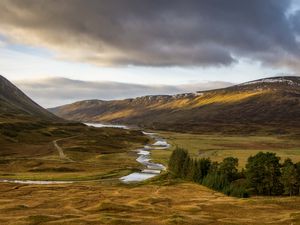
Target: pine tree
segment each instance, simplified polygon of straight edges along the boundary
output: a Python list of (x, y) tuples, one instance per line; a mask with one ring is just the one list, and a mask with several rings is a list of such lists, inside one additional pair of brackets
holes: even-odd
[(282, 193), (282, 185), (280, 182), (280, 178), (281, 174), (280, 169), (279, 157), (274, 153), (267, 152), (267, 153), (260, 152), (254, 156), (248, 158), (248, 161), (246, 165), (246, 177), (249, 185), (253, 190), (254, 193), (264, 195), (277, 195)]
[(187, 157), (189, 157), (187, 151), (181, 148), (176, 148), (172, 153), (169, 162), (169, 166), (168, 164), (169, 171), (171, 171), (173, 175), (174, 175), (177, 177), (181, 177), (183, 173), (183, 169), (184, 165), (185, 162)]
[(297, 184), (297, 172), (295, 166), (291, 160), (290, 159), (286, 159), (284, 163), (282, 168), (282, 172), (281, 181), (284, 187), (284, 193), (290, 195), (290, 196), (294, 194), (298, 191)]

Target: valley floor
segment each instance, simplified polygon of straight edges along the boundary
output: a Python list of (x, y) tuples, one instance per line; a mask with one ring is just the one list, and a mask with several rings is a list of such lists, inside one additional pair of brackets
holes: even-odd
[(152, 184), (133, 186), (126, 186), (118, 184), (102, 183), (85, 183), (50, 185), (37, 186), (39, 185), (0, 184), (0, 224), (7, 224), (121, 224), (234, 224), (281, 224), (300, 224), (300, 197), (264, 197), (245, 199), (240, 199), (229, 197), (196, 184), (186, 183), (178, 183), (163, 185)]
[[(130, 224), (237, 224), (300, 224), (300, 197), (252, 197), (248, 199), (240, 199), (226, 196), (197, 184), (172, 180), (163, 176), (154, 179), (143, 183), (127, 185), (120, 183), (118, 178), (141, 168), (136, 161), (136, 152), (132, 152), (150, 141), (139, 132), (115, 129), (99, 129), (75, 127), (71, 128), (65, 127), (65, 133), (61, 134), (53, 128), (48, 127), (33, 133), (40, 142), (34, 145), (30, 144), (32, 133), (25, 137), (21, 135), (14, 138), (14, 142), (2, 141), (2, 145), (7, 147), (1, 150), (0, 171), (0, 179), (64, 180), (77, 181), (70, 184), (39, 185), (8, 183), (0, 183), (0, 224), (119, 224), (123, 225)], [(219, 160), (230, 155), (240, 158), (240, 165), (244, 166), (246, 157), (259, 151), (275, 151), (283, 158), (290, 157), (295, 162), (300, 161), (300, 141), (298, 137), (276, 136), (232, 136), (188, 134), (165, 132), (158, 132), (173, 146), (185, 147), (193, 157), (209, 157), (213, 160)], [(167, 165), (171, 150), (152, 150), (151, 155), (154, 161)], [(59, 157), (57, 148), (52, 142), (58, 138), (57, 145), (62, 148), (68, 159)], [(17, 140), (27, 143), (20, 146)], [(67, 139), (74, 136), (78, 138)]]
[[(190, 153), (193, 158), (209, 158), (213, 161), (221, 162), (224, 158), (232, 156), (239, 158), (239, 165), (240, 169), (244, 167), (249, 156), (254, 155), (261, 151), (264, 152), (275, 152), (280, 157), (282, 161), (287, 158), (291, 158), (295, 164), (300, 161), (300, 136), (290, 135), (240, 135), (202, 134), (181, 133), (171, 132), (166, 132), (160, 131), (160, 135), (166, 139), (171, 144), (172, 148), (171, 150), (176, 148), (176, 146), (186, 149)], [(158, 150), (153, 152), (153, 157), (156, 161), (167, 164), (171, 151), (160, 151)]]

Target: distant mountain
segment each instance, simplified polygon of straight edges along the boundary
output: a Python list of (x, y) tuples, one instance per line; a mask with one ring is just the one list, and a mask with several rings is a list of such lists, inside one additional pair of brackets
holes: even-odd
[(287, 76), (285, 77), (275, 77), (257, 80), (221, 89), (175, 95), (165, 95), (147, 96), (130, 99), (109, 101), (93, 100), (82, 101), (50, 109), (49, 110), (62, 118), (88, 122), (103, 122), (112, 123), (131, 124), (149, 128), (169, 130), (204, 132), (214, 131), (239, 132), (249, 133), (250, 132), (263, 129), (272, 132), (280, 133), (290, 129), (298, 129), (300, 122), (300, 77)]
[(36, 121), (40, 120), (41, 121), (62, 121), (62, 120), (47, 110), (43, 108), (33, 101), (14, 85), (4, 77), (0, 75), (0, 122), (2, 123), (12, 121), (25, 121), (32, 120)]

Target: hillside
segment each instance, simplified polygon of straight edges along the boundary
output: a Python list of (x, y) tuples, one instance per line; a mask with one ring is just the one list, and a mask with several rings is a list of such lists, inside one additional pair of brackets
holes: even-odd
[(222, 89), (175, 95), (167, 95), (147, 96), (130, 99), (109, 101), (93, 100), (82, 101), (50, 109), (51, 112), (63, 118), (80, 121), (118, 123), (131, 124), (149, 128), (169, 130), (202, 132), (213, 131), (231, 131), (249, 132), (257, 130), (261, 128), (261, 126), (266, 127), (272, 132), (285, 132), (285, 128), (292, 129), (297, 128), (300, 123), (300, 77), (293, 77), (275, 77), (257, 80)]
[(4, 77), (0, 75), (0, 114), (1, 122), (7, 122), (11, 120), (16, 121), (20, 120), (23, 121), (34, 120), (53, 121), (57, 121), (62, 120), (37, 104), (33, 101), (14, 85)]
[[(69, 122), (54, 115), (34, 102), (15, 86), (3, 77), (0, 77), (0, 169), (0, 179), (43, 180), (86, 179), (101, 179), (102, 176), (120, 176), (131, 172), (131, 168), (136, 168), (139, 166), (135, 159), (135, 154), (130, 155), (132, 149), (138, 148), (148, 143), (148, 138), (141, 131), (109, 128), (96, 128), (85, 125), (81, 123)], [(107, 156), (103, 159), (98, 156), (102, 154)]]

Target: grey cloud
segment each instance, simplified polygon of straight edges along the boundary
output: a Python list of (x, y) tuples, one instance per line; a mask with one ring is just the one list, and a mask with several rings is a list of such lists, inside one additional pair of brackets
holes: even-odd
[(292, 15), (291, 19), (292, 25), (294, 29), (298, 36), (299, 35), (300, 37), (300, 10), (299, 10), (295, 12), (296, 13)]
[(233, 84), (228, 82), (214, 81), (180, 85), (176, 86), (166, 85), (142, 85), (125, 83), (111, 82), (100, 82), (82, 81), (63, 78), (51, 78), (42, 80), (18, 81), (14, 82), (17, 86), (38, 103), (45, 107), (52, 107), (81, 100), (94, 99), (108, 100), (130, 98), (146, 95), (165, 94), (173, 94), (200, 91), (231, 86)]
[[(0, 5), (0, 24), (4, 28), (0, 31), (16, 41), (34, 44), (46, 47), (57, 53), (59, 57), (89, 62), (100, 65), (110, 65), (119, 66), (128, 65), (165, 66), (227, 66), (234, 63), (241, 57), (257, 60), (267, 64), (282, 66), (291, 66), (288, 62), (300, 58), (299, 44), (296, 40), (295, 32), (286, 13), (290, 5), (290, 0), (253, 0), (249, 1), (233, 0), (228, 1), (220, 0), (175, 0), (171, 1), (165, 0), (158, 1), (148, 0), (63, 0), (59, 1), (47, 0), (1, 0)], [(286, 57), (282, 61), (282, 55)]]

